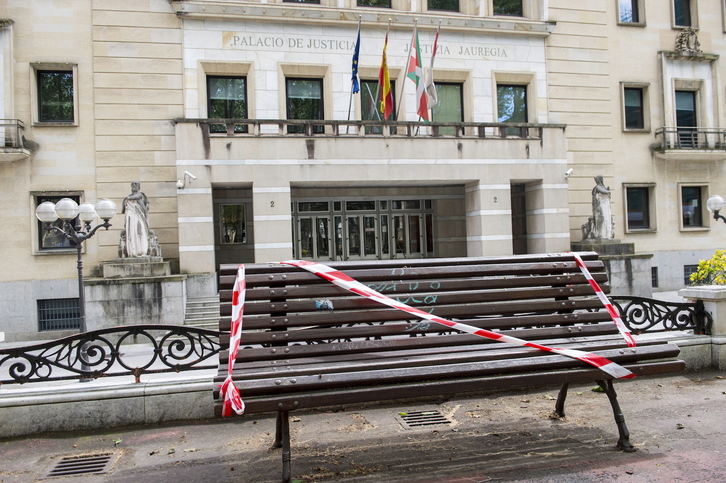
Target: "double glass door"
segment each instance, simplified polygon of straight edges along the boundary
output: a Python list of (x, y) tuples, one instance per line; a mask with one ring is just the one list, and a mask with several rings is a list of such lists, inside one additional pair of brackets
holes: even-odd
[(433, 236), (432, 232), (433, 218), (429, 200), (383, 200), (349, 201), (336, 201), (294, 202), (293, 226), (295, 243), (295, 256), (311, 260), (351, 260), (405, 258), (422, 258), (433, 255)]

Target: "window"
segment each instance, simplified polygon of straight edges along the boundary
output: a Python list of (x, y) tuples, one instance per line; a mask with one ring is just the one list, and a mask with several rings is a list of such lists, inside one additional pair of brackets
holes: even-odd
[[(287, 100), (287, 119), (324, 119), (323, 100), (323, 83), (322, 79), (290, 78), (286, 78)], [(288, 133), (305, 133), (305, 126), (288, 126)], [(322, 126), (313, 126), (313, 133), (324, 133), (324, 127)]]
[(696, 91), (677, 90), (675, 93), (676, 115), (676, 123), (678, 135), (678, 147), (684, 149), (698, 148), (697, 125)]
[(643, 230), (651, 230), (653, 227), (651, 221), (651, 186), (625, 186), (626, 196), (627, 222), (626, 231)]
[[(47, 251), (67, 249), (76, 249), (76, 244), (72, 242), (55, 230), (46, 230), (41, 222), (38, 220), (38, 246), (41, 251)], [(80, 204), (80, 195), (36, 195), (36, 206), (46, 201), (56, 203), (62, 198), (67, 197)], [(49, 225), (54, 227), (63, 228), (63, 221), (59, 219)], [(74, 227), (78, 227), (80, 222), (78, 216), (72, 223)]]
[(459, 0), (428, 0), (428, 10), (435, 10), (450, 11), (459, 12)]
[[(380, 110), (381, 92), (379, 87), (378, 80), (361, 80), (361, 120), (373, 120), (378, 121), (383, 120), (383, 115)], [(391, 92), (393, 99), (393, 108), (391, 116), (389, 116), (389, 120), (394, 119), (396, 110), (395, 81), (391, 80)]]
[(305, 3), (307, 3), (320, 4), (320, 0), (283, 0), (283, 2)]
[(645, 129), (644, 105), (644, 89), (637, 87), (623, 87), (623, 94), (624, 106), (625, 128), (627, 130), (641, 130)]
[(357, 0), (357, 6), (378, 7), (391, 8), (391, 0)]
[[(511, 85), (497, 84), (497, 121), (501, 123), (524, 123), (528, 122), (527, 101), (527, 86), (523, 85)], [(518, 128), (506, 128), (504, 132), (507, 135), (521, 135), (521, 130)]]
[(641, 23), (640, 17), (639, 0), (619, 0), (619, 23)]
[(493, 0), (493, 15), (512, 16), (523, 16), (523, 0)]
[(678, 27), (687, 27), (694, 26), (692, 22), (691, 0), (674, 0), (673, 5), (674, 25)]
[(658, 267), (651, 267), (651, 284), (652, 288), (658, 288), (659, 286), (659, 280)]
[(39, 331), (66, 330), (75, 330), (80, 329), (80, 317), (79, 298), (66, 298), (64, 299), (41, 299), (37, 300)]
[(698, 265), (696, 264), (694, 265), (684, 265), (684, 286), (690, 286), (691, 282), (690, 278), (692, 274), (697, 272), (698, 270)]
[(222, 204), (220, 207), (220, 226), (221, 230), (220, 235), (220, 240), (221, 244), (242, 244), (247, 242), (246, 235), (246, 218), (245, 205), (241, 204)]
[(74, 94), (74, 86), (73, 71), (69, 70), (36, 70), (37, 82), (37, 91), (38, 121), (52, 123), (75, 123)]
[[(247, 108), (246, 77), (220, 76), (207, 76), (207, 83), (208, 105), (208, 117), (214, 119), (248, 119)], [(226, 126), (218, 124), (212, 124), (210, 127), (211, 132), (226, 132)], [(235, 125), (234, 132), (247, 132), (247, 126), (241, 125)]]
[(684, 228), (695, 227), (702, 227), (703, 223), (702, 202), (701, 204), (702, 194), (702, 186), (681, 186), (681, 197), (682, 227)]
[[(438, 102), (432, 109), (432, 121), (437, 122), (463, 122), (464, 118), (463, 103), (463, 84), (459, 83), (435, 83)], [(446, 135), (454, 135), (457, 129), (453, 127), (443, 127), (439, 129), (439, 134)]]

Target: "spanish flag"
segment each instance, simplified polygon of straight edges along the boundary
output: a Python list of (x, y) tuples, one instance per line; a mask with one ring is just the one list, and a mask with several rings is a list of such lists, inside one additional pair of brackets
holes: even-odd
[(389, 25), (384, 42), (381, 66), (379, 72), (379, 89), (381, 93), (381, 97), (380, 110), (383, 115), (383, 119), (386, 120), (390, 117), (393, 111), (393, 99), (391, 89), (390, 76), (387, 61), (387, 49), (388, 35), (390, 28), (390, 23)]

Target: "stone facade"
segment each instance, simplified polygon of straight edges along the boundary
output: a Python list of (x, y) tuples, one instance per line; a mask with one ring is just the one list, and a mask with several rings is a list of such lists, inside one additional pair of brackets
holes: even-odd
[[(76, 196), (81, 202), (106, 197), (121, 203), (131, 181), (140, 180), (152, 208), (148, 218), (165, 256), (187, 279), (183, 299), (216, 292), (214, 274), (218, 263), (274, 261), (313, 254), (313, 258), (383, 258), (395, 256), (464, 256), (569, 250), (591, 213), (592, 178), (601, 173), (611, 190), (616, 239), (635, 244), (636, 253), (651, 254), (661, 290), (683, 287), (683, 269), (719, 249), (725, 227), (712, 223), (704, 203), (710, 194), (725, 193), (726, 140), (718, 137), (726, 115), (721, 54), (726, 44), (723, 1), (692, 1), (690, 20), (697, 38), (681, 36), (684, 20), (655, 0), (634, 0), (638, 18), (622, 11), (624, 2), (553, 0), (523, 0), (521, 15), (497, 15), (498, 1), (460, 1), (459, 12), (428, 10), (426, 1), (392, 0), (391, 8), (358, 7), (352, 0), (306, 3), (188, 0), (149, 0), (144, 2), (7, 0), (0, 8), (0, 89), (4, 119), (22, 121), (25, 143), (0, 149), (0, 218), (13, 234), (0, 280), (0, 328), (8, 339), (54, 337), (65, 332), (38, 332), (37, 300), (76, 297), (75, 249), (40, 249), (41, 231), (32, 213), (41, 197)], [(460, 132), (399, 124), (394, 131), (354, 124), (365, 113), (361, 95), (350, 97), (351, 57), (359, 19), (361, 23), (360, 79), (377, 80), (389, 18), (388, 60), (400, 121), (417, 122), (414, 88), (405, 71), (413, 28), (417, 24), (424, 67), (428, 67), (436, 29), (440, 25), (434, 82), (459, 87), (461, 106)], [(304, 135), (287, 133), (288, 125), (262, 122), (288, 119), (287, 79), (316, 79), (322, 83), (322, 131)], [(247, 116), (259, 122), (239, 127), (209, 123), (208, 78), (245, 77)], [(73, 84), (72, 120), (52, 123), (39, 117), (38, 72), (70, 72)], [(89, 278), (99, 277), (101, 264), (115, 259), (123, 217), (117, 214), (109, 231), (102, 230), (84, 246), (84, 265)], [(526, 130), (499, 127), (498, 86), (521, 87), (526, 96)], [(679, 105), (693, 93), (697, 126), (710, 131), (678, 130)], [(641, 118), (633, 118), (633, 95), (640, 93)], [(234, 210), (234, 228), (225, 217), (229, 207)], [(327, 211), (306, 212), (311, 206), (328, 206)]]

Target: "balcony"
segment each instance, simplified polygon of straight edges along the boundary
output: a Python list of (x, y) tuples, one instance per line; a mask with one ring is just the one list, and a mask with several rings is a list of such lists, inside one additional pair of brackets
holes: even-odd
[(2, 135), (3, 143), (0, 147), (0, 163), (6, 163), (20, 161), (29, 158), (31, 154), (29, 150), (24, 147), (22, 133), (24, 126), (22, 122), (18, 119), (0, 119), (0, 132)]
[(564, 125), (542, 124), (451, 122), (434, 123), (394, 121), (285, 120), (228, 119), (176, 119), (178, 154), (183, 159), (268, 159), (293, 157), (302, 159), (325, 158), (343, 159), (370, 158), (378, 159), (441, 158), (551, 159), (564, 157), (565, 148)]
[(655, 153), (657, 157), (665, 159), (676, 159), (692, 161), (714, 161), (726, 159), (726, 129), (720, 128), (674, 127), (664, 127), (657, 130), (655, 134), (658, 139), (658, 143), (655, 147)]

